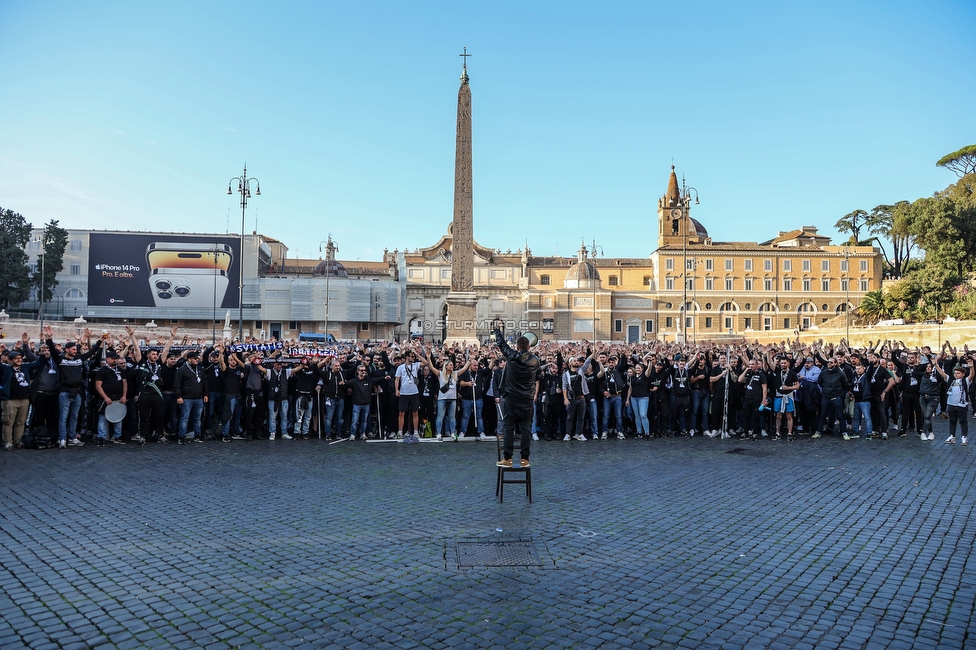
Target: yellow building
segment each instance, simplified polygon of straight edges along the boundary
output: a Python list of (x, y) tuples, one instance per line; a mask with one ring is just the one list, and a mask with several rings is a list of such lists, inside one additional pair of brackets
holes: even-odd
[[(712, 339), (729, 336), (741, 337), (758, 330), (803, 330), (822, 323), (858, 305), (864, 293), (881, 288), (883, 261), (878, 249), (868, 246), (837, 246), (810, 225), (782, 233), (765, 242), (714, 242), (700, 222), (692, 218), (688, 188), (680, 188), (673, 167), (665, 195), (658, 201), (658, 248), (646, 258), (597, 257), (582, 244), (575, 257), (535, 257), (529, 249), (504, 253), (475, 244), (475, 292), (478, 296), (478, 335), (486, 338), (495, 319), (506, 320), (509, 330), (535, 331), (542, 339), (624, 341)], [(435, 246), (405, 253), (407, 331), (431, 340), (441, 340), (450, 281), (452, 236), (448, 233)]]

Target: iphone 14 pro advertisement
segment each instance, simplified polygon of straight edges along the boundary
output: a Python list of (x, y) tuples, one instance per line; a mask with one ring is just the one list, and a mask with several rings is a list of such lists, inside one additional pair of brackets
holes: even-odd
[(91, 233), (89, 246), (88, 301), (89, 306), (186, 308), (207, 309), (235, 308), (239, 306), (240, 238), (218, 236), (128, 233)]

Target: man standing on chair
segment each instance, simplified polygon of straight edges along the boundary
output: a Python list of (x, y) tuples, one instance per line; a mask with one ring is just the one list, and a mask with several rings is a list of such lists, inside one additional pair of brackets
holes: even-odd
[(511, 349), (500, 330), (496, 328), (493, 333), (497, 344), (507, 361), (500, 383), (499, 392), (501, 397), (503, 418), (501, 427), (504, 438), (503, 460), (498, 461), (497, 465), (503, 467), (512, 467), (512, 458), (514, 450), (514, 434), (517, 426), (521, 437), (520, 444), (521, 467), (529, 467), (533, 405), (537, 395), (541, 376), (541, 365), (539, 357), (529, 352), (530, 342), (526, 336), (520, 336), (516, 341), (516, 349)]

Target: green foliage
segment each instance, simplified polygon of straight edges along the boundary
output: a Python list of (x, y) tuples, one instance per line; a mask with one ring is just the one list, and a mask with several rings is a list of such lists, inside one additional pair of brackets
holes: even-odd
[(881, 290), (875, 290), (865, 294), (856, 310), (857, 318), (862, 321), (872, 323), (889, 318), (892, 312), (891, 298)]
[(964, 147), (941, 158), (936, 164), (954, 171), (960, 177), (976, 173), (976, 145), (970, 145)]
[(868, 212), (858, 209), (847, 214), (835, 223), (835, 228), (840, 232), (850, 234), (849, 244), (857, 245), (861, 242), (861, 233), (867, 224)]
[(25, 249), (30, 239), (32, 225), (26, 221), (22, 215), (11, 210), (0, 208), (0, 307), (7, 310), (10, 306), (24, 302), (30, 295), (30, 283), (28, 259)]
[(58, 220), (51, 220), (45, 227), (42, 238), (43, 264), (38, 260), (37, 268), (31, 278), (31, 287), (40, 289), (43, 278), (44, 301), (50, 301), (53, 296), (53, 290), (57, 285), (56, 275), (63, 270), (63, 257), (68, 241), (68, 231), (60, 227)]

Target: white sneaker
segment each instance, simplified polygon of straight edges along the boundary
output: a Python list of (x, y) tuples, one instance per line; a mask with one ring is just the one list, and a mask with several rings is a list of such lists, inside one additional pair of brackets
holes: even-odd
[(437, 434), (435, 437), (435, 439), (439, 441), (442, 440), (442, 436), (441, 434)]
[(721, 433), (721, 438), (723, 439), (727, 439), (731, 438), (731, 436), (728, 432), (724, 431), (722, 432)]
[(852, 440), (851, 439), (848, 433), (845, 432), (842, 437), (843, 437), (843, 440), (848, 441)]
[(882, 440), (888, 440), (888, 433), (886, 432), (882, 432), (881, 437)]
[(457, 438), (458, 440), (463, 439), (465, 438), (465, 434), (462, 432), (463, 433), (458, 433)]
[(578, 441), (586, 441), (586, 440), (585, 436), (581, 434), (576, 434), (578, 435), (574, 436), (574, 439)]
[(948, 444), (954, 444), (955, 442), (955, 436), (951, 435), (944, 441)]
[(532, 440), (535, 441), (539, 441), (539, 439), (538, 434), (534, 434), (536, 433), (532, 434)]
[(73, 438), (68, 441), (68, 445), (71, 446), (75, 446), (79, 447), (84, 446), (84, 442), (77, 438)]
[(928, 435), (928, 440), (930, 441), (934, 441), (934, 434), (933, 432), (929, 432)]
[(966, 436), (962, 436), (961, 439), (961, 445), (968, 445), (968, 437)]
[(276, 435), (275, 433), (271, 433), (269, 436), (269, 440), (273, 441), (276, 437)]
[(570, 435), (568, 434), (566, 434), (563, 439), (563, 441), (570, 441), (571, 439)]
[(602, 440), (606, 440), (608, 436), (608, 433), (605, 431), (601, 433), (600, 438)]
[(284, 440), (290, 440), (294, 438), (290, 435), (286, 433), (285, 433), (280, 437)]
[(479, 438), (480, 440), (484, 440), (487, 438), (486, 434), (482, 433), (479, 434)]
[(625, 439), (625, 435), (623, 432), (619, 432), (619, 430), (616, 435), (618, 440), (623, 440)]
[(356, 436), (353, 434), (349, 436), (348, 440), (350, 441), (354, 441), (356, 440)]
[(819, 439), (821, 436), (820, 432), (818, 431), (816, 431), (811, 437), (811, 439)]
[(58, 445), (60, 450), (61, 449), (66, 449), (67, 445), (67, 441), (64, 439), (60, 439)]
[(920, 440), (925, 441), (927, 441), (928, 440), (927, 435), (926, 433), (921, 433), (920, 436)]
[(768, 437), (768, 435), (767, 431), (763, 430), (761, 430), (761, 436), (764, 437)]

